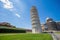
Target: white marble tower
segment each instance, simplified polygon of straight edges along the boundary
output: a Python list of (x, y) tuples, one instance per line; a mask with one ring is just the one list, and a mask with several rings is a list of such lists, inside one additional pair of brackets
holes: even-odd
[(41, 33), (42, 31), (41, 25), (40, 22), (38, 15), (38, 14), (37, 10), (35, 6), (32, 6), (31, 11), (31, 15), (32, 27), (32, 33)]

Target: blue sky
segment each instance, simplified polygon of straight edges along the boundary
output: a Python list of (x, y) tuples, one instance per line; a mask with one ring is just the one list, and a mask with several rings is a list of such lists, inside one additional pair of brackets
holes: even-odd
[(60, 21), (60, 0), (0, 0), (0, 22), (7, 22), (11, 23), (11, 24), (16, 26), (18, 28), (24, 28), (31, 29), (32, 28), (31, 23), (30, 14), (30, 10), (33, 5), (36, 6), (38, 11), (41, 24), (46, 22), (46, 18), (49, 17), (54, 19), (54, 21)]

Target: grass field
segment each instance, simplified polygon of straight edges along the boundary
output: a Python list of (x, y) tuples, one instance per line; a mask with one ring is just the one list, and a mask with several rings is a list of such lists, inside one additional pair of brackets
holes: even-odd
[(0, 34), (0, 40), (53, 40), (51, 36), (52, 35), (46, 34), (28, 34), (23, 33), (19, 34)]

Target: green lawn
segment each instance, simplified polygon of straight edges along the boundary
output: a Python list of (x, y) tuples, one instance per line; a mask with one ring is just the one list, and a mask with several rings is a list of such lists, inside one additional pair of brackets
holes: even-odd
[(53, 40), (51, 36), (52, 35), (46, 34), (30, 34), (22, 33), (20, 34), (7, 34), (9, 35), (4, 34), (0, 34), (0, 40)]

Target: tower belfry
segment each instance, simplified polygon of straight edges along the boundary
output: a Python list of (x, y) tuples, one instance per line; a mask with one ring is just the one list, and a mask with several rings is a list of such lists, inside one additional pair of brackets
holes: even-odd
[(32, 27), (32, 33), (41, 33), (42, 31), (39, 18), (38, 15), (38, 14), (37, 10), (35, 6), (32, 6), (31, 11), (31, 15)]

